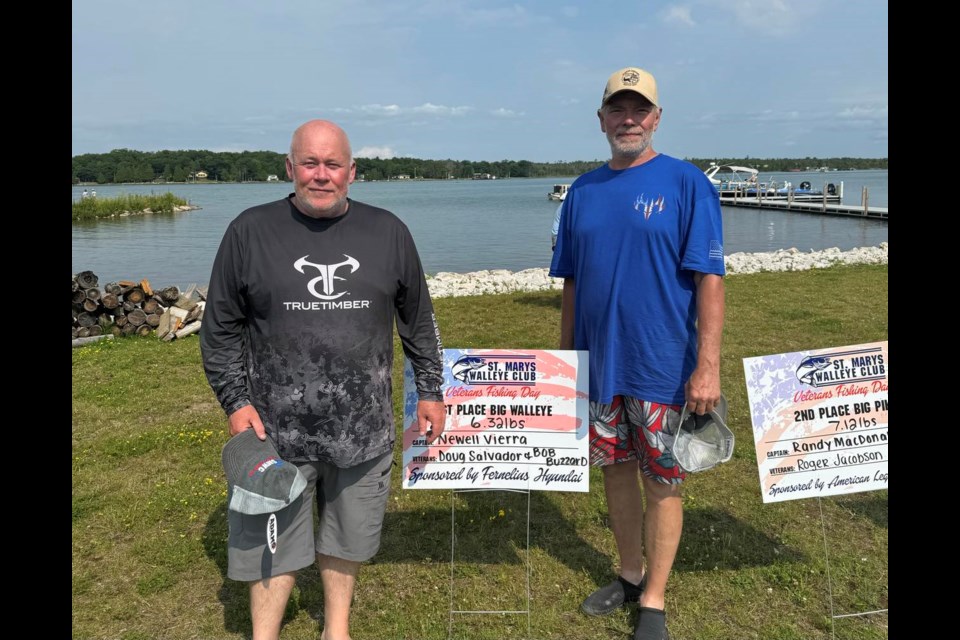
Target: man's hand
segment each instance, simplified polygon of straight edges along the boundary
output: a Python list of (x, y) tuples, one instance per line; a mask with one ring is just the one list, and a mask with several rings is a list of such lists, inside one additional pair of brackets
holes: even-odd
[[(443, 401), (437, 401), (419, 400), (417, 406), (417, 422), (420, 435), (426, 437), (426, 444), (430, 445), (444, 432), (446, 412)], [(426, 435), (429, 427), (430, 435)]]
[(686, 405), (689, 411), (699, 415), (703, 415), (711, 412), (719, 401), (721, 393), (719, 373), (711, 367), (697, 367), (685, 385), (685, 391)]
[(256, 409), (251, 405), (245, 405), (228, 416), (229, 423), (230, 435), (234, 436), (252, 427), (261, 441), (266, 440), (265, 428)]

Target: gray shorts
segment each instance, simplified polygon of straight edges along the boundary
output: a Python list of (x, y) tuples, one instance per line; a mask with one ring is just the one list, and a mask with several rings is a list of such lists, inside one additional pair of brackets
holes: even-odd
[[(383, 519), (389, 494), (393, 459), (389, 452), (357, 466), (341, 469), (324, 462), (296, 463), (309, 484), (299, 498), (275, 514), (249, 515), (241, 514), (228, 509), (228, 577), (234, 580), (250, 582), (302, 569), (313, 563), (317, 553), (347, 560), (361, 562), (371, 559), (379, 549)], [(319, 526), (315, 535), (313, 507), (315, 501), (319, 510)]]

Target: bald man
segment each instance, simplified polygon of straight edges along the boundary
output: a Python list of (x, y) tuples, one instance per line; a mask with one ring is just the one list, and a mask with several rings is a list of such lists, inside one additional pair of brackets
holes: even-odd
[[(393, 323), (417, 378), (419, 433), (432, 443), (443, 431), (445, 416), (442, 394), (442, 345), (419, 256), (407, 226), (391, 212), (350, 199), (347, 192), (356, 174), (347, 133), (330, 121), (312, 120), (299, 127), (293, 134), (285, 168), (295, 188), (286, 198), (245, 210), (228, 225), (213, 265), (201, 335), (201, 350), (206, 376), (228, 418), (231, 437), (251, 428), (261, 440), (270, 439), (283, 461), (297, 465), (308, 485), (297, 499), (275, 513), (251, 514), (228, 510), (228, 578), (249, 582), (254, 640), (278, 639), (284, 610), (299, 570), (318, 561), (324, 589), (324, 640), (348, 640), (350, 606), (359, 566), (377, 552), (390, 485), (395, 432), (391, 388)], [(314, 528), (313, 505), (319, 512), (319, 525)]]

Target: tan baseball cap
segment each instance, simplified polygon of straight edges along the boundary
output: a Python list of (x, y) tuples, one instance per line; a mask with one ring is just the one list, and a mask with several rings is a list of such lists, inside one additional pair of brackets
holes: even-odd
[(632, 91), (646, 98), (655, 106), (659, 107), (656, 82), (652, 74), (642, 69), (635, 67), (627, 67), (612, 74), (608, 79), (601, 102), (601, 107), (605, 105), (610, 97), (621, 91)]

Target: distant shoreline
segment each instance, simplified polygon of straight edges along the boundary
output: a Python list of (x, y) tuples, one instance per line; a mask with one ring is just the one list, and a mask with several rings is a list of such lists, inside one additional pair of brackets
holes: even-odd
[[(112, 183), (81, 182), (72, 183), (72, 187), (95, 187), (150, 186), (181, 185), (228, 185), (285, 183), (292, 185), (292, 181), (285, 179), (275, 181), (261, 180), (229, 181), (214, 181), (206, 180), (196, 181), (136, 182)], [(356, 180), (355, 183), (389, 182), (394, 183), (425, 182), (484, 181), (479, 179), (467, 178), (440, 178), (412, 177), (404, 179), (385, 179), (381, 180), (373, 179)], [(579, 175), (524, 176), (495, 178), (497, 180), (535, 180), (547, 178), (575, 178)], [(889, 171), (884, 168), (865, 168), (861, 169), (841, 169), (833, 170), (827, 173), (838, 173), (880, 171)], [(774, 171), (774, 173), (792, 173), (797, 171)], [(819, 173), (816, 171), (806, 171), (798, 170), (802, 173)]]
[(111, 187), (134, 186), (155, 186), (178, 185), (190, 185), (194, 184), (201, 185), (247, 184), (259, 184), (282, 183), (293, 184), (288, 180), (284, 180), (270, 181), (266, 180), (256, 181), (248, 180), (240, 182), (236, 181), (211, 181), (204, 180), (200, 181), (189, 181), (143, 182), (107, 183), (85, 182), (72, 183), (72, 187)]

